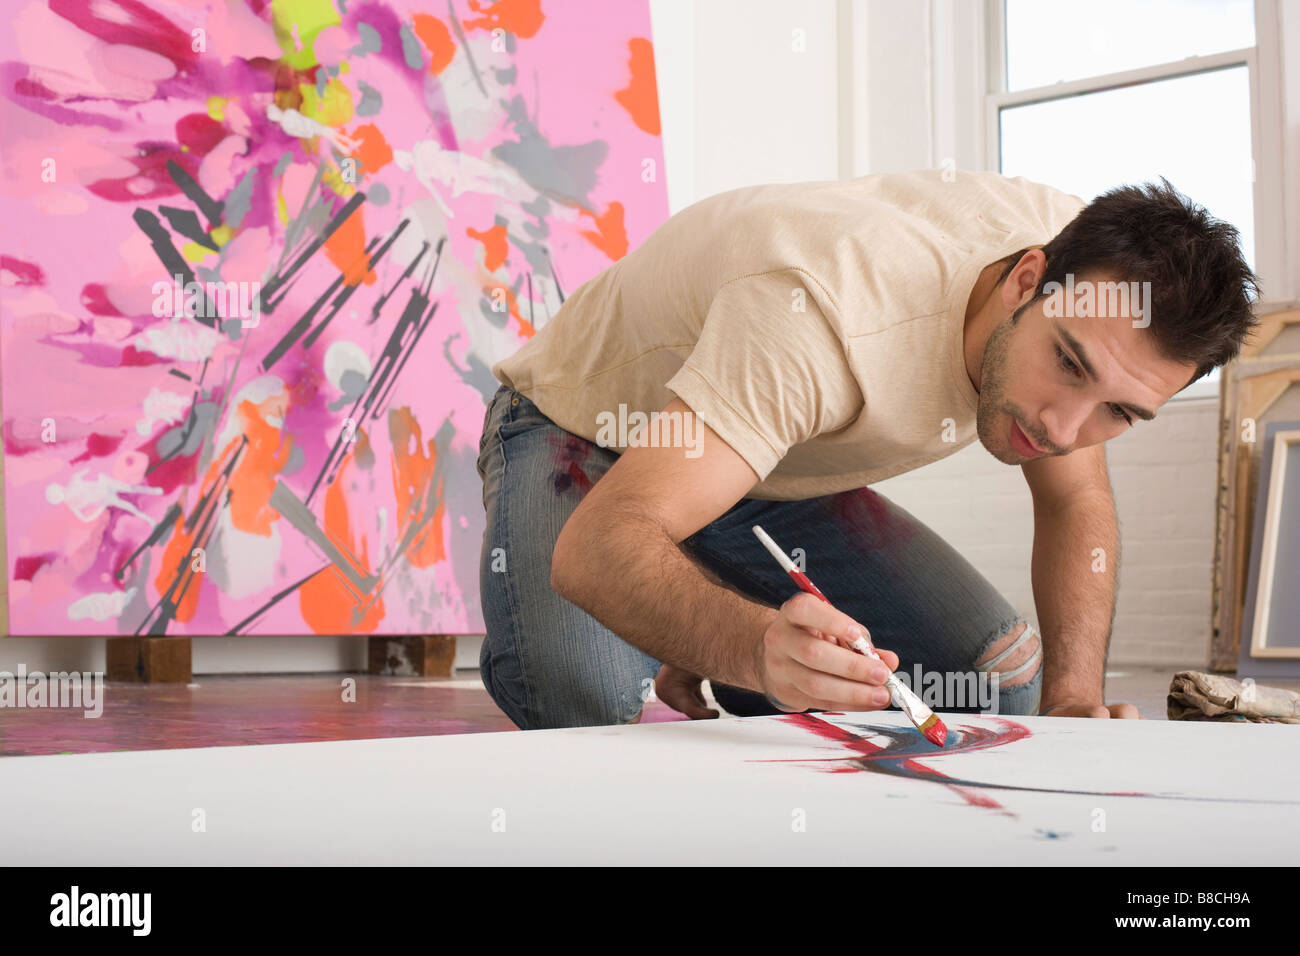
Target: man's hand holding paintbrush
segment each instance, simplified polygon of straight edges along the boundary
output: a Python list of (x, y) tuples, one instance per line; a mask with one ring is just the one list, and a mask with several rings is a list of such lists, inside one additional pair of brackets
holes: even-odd
[(879, 651), (880, 662), (850, 649), (855, 641), (867, 639), (867, 629), (829, 603), (808, 593), (798, 593), (780, 607), (780, 614), (766, 632), (760, 645), (760, 672), (764, 677), (763, 692), (777, 708), (795, 713), (809, 709), (847, 711), (870, 711), (889, 706), (892, 695), (884, 685), (900, 659), (891, 651)]
[[(809, 710), (873, 711), (888, 706), (891, 698), (883, 683), (900, 663), (895, 653), (881, 649), (879, 663), (848, 648), (866, 630), (859, 622), (810, 594), (798, 593), (781, 607), (756, 648), (756, 670), (763, 678), (762, 692), (780, 709), (791, 712)], [(693, 719), (717, 718), (718, 712), (708, 707), (700, 689), (702, 677), (679, 668), (664, 664), (654, 684), (658, 698), (667, 705)]]
[[(947, 728), (934, 712), (903, 683), (891, 673), (898, 664), (898, 658), (892, 654), (893, 664), (885, 678), (889, 699), (902, 710), (927, 740), (940, 747), (946, 746)], [(761, 527), (754, 525), (753, 532), (801, 590), (830, 608), (830, 601), (791, 560)], [(885, 661), (871, 644), (865, 629), (850, 628), (847, 632), (840, 630), (831, 631), (835, 640), (851, 649), (851, 653), (859, 654), (881, 665)], [(781, 705), (769, 694), (774, 703)], [(814, 652), (813, 657), (822, 656)]]
[[(888, 706), (894, 697), (886, 683), (900, 663), (896, 653), (871, 649), (868, 630), (850, 616), (836, 609), (760, 528), (754, 531), (802, 590), (783, 604), (756, 647), (755, 671), (761, 678), (763, 694), (779, 709), (789, 712), (817, 710), (872, 711)], [(700, 691), (701, 677), (665, 664), (656, 681), (656, 691), (663, 702), (694, 719), (716, 717), (718, 712), (708, 708)]]

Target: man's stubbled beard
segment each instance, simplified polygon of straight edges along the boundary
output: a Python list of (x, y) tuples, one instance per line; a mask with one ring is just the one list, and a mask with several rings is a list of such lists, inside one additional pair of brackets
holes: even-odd
[(1004, 414), (1016, 420), (1024, 432), (1040, 447), (1051, 449), (1051, 444), (1027, 425), (1022, 413), (1014, 404), (1006, 400), (1006, 385), (1010, 367), (1009, 352), (1012, 339), (1022, 315), (1034, 303), (1032, 299), (993, 330), (987, 342), (981, 365), (981, 380), (977, 410), (977, 432), (980, 442), (995, 458), (1006, 464), (1020, 464), (1023, 460), (1011, 445), (1005, 427)]

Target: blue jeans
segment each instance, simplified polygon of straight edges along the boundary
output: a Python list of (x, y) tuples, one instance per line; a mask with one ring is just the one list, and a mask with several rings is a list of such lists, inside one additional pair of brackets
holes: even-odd
[[(1033, 628), (967, 560), (914, 517), (868, 487), (804, 500), (772, 501), (745, 498), (679, 545), (695, 562), (757, 602), (777, 608), (798, 590), (749, 529), (759, 523), (796, 562), (805, 555), (805, 571), (835, 606), (866, 626), (875, 645), (899, 654), (899, 673), (934, 710), (1037, 714), (1041, 682), (1041, 647), (1028, 663), (1000, 675), (1005, 681), (1032, 669), (1032, 681), (1001, 687), (994, 669), (1007, 654), (1002, 650), (980, 670), (974, 663), (1022, 622), (1021, 640), (1032, 638)], [(550, 588), (551, 556), (561, 528), (593, 484), (613, 465), (619, 455), (556, 426), (524, 395), (502, 385), (488, 405), (478, 460), (487, 519), (480, 568), (480, 589), (486, 634), (480, 657), (481, 676), (494, 701), (522, 730), (627, 723), (638, 716), (661, 662), (623, 639)], [(742, 716), (779, 713), (761, 693), (712, 681), (715, 699), (727, 712)]]

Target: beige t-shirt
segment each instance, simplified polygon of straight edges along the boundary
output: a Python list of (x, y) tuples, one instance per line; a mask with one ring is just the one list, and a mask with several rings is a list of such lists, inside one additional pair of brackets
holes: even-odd
[(496, 378), (527, 396), (554, 422), (573, 433), (622, 452), (629, 429), (610, 429), (612, 416), (657, 412), (678, 396), (754, 469), (760, 480), (746, 496), (764, 499), (801, 499), (861, 487), (944, 458), (973, 441), (978, 397), (966, 371), (963, 349), (964, 315), (972, 287), (984, 266), (1026, 247), (1044, 245), (1085, 205), (1075, 196), (1020, 178), (958, 171), (953, 181), (928, 171), (871, 175), (852, 180), (743, 187), (706, 198), (670, 217), (635, 250), (573, 291), (554, 317), (512, 356), (492, 366)]

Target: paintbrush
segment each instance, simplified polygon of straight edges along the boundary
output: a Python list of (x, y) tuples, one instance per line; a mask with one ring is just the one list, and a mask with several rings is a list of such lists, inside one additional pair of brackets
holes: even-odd
[[(926, 738), (939, 747), (945, 746), (948, 732), (946, 727), (935, 713), (892, 672), (885, 684), (890, 692), (893, 704), (904, 712)], [(829, 600), (793, 562), (760, 526), (754, 525), (752, 530), (765, 547), (800, 588), (829, 604)], [(852, 650), (883, 663), (871, 644), (863, 637), (858, 637), (849, 646)]]

